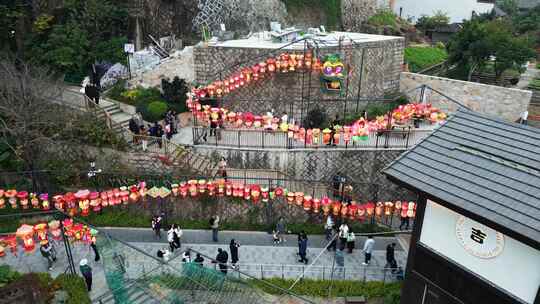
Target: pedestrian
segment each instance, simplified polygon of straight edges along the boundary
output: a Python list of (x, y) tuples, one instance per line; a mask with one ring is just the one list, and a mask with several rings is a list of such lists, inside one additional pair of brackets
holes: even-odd
[(338, 232), (337, 228), (333, 228), (331, 232), (331, 237), (330, 239), (331, 241), (328, 247), (328, 251), (336, 251), (338, 238)]
[(526, 125), (527, 125), (528, 115), (529, 114), (527, 110), (523, 111), (520, 117), (521, 120), (521, 124)]
[(341, 180), (342, 180), (340, 171), (333, 177), (333, 194), (334, 198), (338, 198), (340, 196), (341, 188)]
[(161, 239), (161, 222), (162, 220), (160, 216), (154, 216), (152, 219), (152, 228), (155, 234), (155, 237)]
[(281, 118), (281, 122), (279, 123), (284, 124), (288, 124), (288, 116), (286, 112), (283, 112), (283, 114)]
[(285, 242), (285, 240), (284, 236), (286, 232), (286, 226), (283, 217), (280, 217), (276, 225), (276, 230), (278, 235), (279, 241), (279, 243), (281, 243)]
[(217, 262), (220, 270), (223, 274), (227, 274), (227, 267), (228, 257), (228, 253), (220, 248), (218, 248), (218, 253), (216, 257), (216, 261), (214, 261), (214, 263)]
[(212, 239), (214, 242), (218, 242), (218, 235), (219, 223), (220, 219), (218, 215), (214, 215), (216, 216), (212, 216), (210, 220), (210, 226), (212, 230)]
[(48, 268), (49, 271), (53, 269), (53, 264), (56, 260), (56, 255), (54, 254), (54, 250), (51, 244), (47, 241), (45, 242), (47, 243), (42, 244), (40, 248), (40, 251), (43, 257), (47, 258)]
[(165, 137), (168, 139), (166, 140), (171, 140), (171, 139), (173, 135), (172, 130), (171, 123), (166, 123), (164, 130), (165, 128)]
[(148, 144), (148, 140), (147, 135), (148, 137), (148, 132), (144, 125), (143, 124), (140, 128), (140, 136), (142, 144), (142, 148), (143, 152), (146, 152), (147, 150)]
[(240, 246), (240, 244), (236, 242), (235, 243), (235, 239), (231, 239), (229, 247), (230, 247), (231, 256), (231, 260), (233, 268), (236, 268), (236, 265), (239, 259), (238, 250), (238, 249)]
[(144, 126), (144, 120), (143, 120), (141, 112), (136, 112), (135, 116), (134, 118), (138, 126), (140, 127)]
[(162, 146), (162, 145), (164, 134), (163, 126), (161, 124), (157, 124), (157, 122), (156, 121), (157, 127), (156, 135), (157, 139), (158, 145), (161, 150)]
[(336, 144), (334, 136), (336, 132), (336, 127), (339, 126), (339, 117), (337, 114), (335, 118), (331, 123), (330, 126), (330, 132), (331, 130), (330, 136), (330, 140), (328, 144), (326, 145), (328, 146), (333, 145), (331, 146), (336, 146)]
[(396, 267), (397, 269), (397, 263), (395, 259), (395, 248), (396, 244), (394, 243), (390, 243), (386, 248), (386, 263), (385, 268), (391, 268), (394, 270)]
[(165, 261), (163, 262), (168, 262), (171, 254), (169, 250), (165, 248), (163, 248), (158, 250), (157, 255), (158, 257), (163, 259)]
[(352, 190), (353, 192), (353, 187), (350, 185), (345, 185), (343, 188), (343, 195), (342, 202), (344, 202), (348, 204), (350, 204), (352, 200), (352, 194), (353, 196)]
[(128, 125), (129, 130), (130, 130), (133, 136), (133, 141), (136, 145), (138, 142), (138, 137), (140, 129), (140, 128), (135, 119), (135, 118), (134, 114), (130, 119)]
[(174, 240), (174, 223), (173, 226), (172, 224), (167, 232), (167, 240), (169, 244), (170, 252), (173, 253), (175, 248), (176, 248)]
[(219, 114), (217, 119), (211, 119), (210, 122), (210, 137), (215, 136), (216, 136), (216, 130), (218, 126)]
[(280, 243), (279, 239), (279, 235), (277, 231), (275, 230), (274, 229), (272, 233), (273, 241), (273, 245), (278, 245)]
[(405, 227), (405, 230), (409, 230), (409, 217), (405, 215), (406, 216), (401, 216), (401, 222), (399, 228), (400, 230), (404, 230), (403, 227)]
[(307, 245), (308, 240), (307, 236), (304, 231), (302, 231), (299, 236), (299, 251), (300, 259), (301, 260), (297, 261), (306, 264), (308, 263), (307, 254)]
[(365, 260), (362, 264), (363, 266), (369, 265), (371, 258), (373, 250), (374, 250), (375, 242), (372, 236), (368, 236), (368, 239), (365, 241), (363, 249)]
[(182, 263), (190, 263), (191, 261), (191, 259), (190, 250), (186, 250), (188, 251), (183, 252), (182, 257)]
[(347, 238), (349, 233), (349, 228), (346, 222), (344, 222), (340, 225), (339, 230), (339, 239), (340, 241), (339, 248), (343, 250), (344, 249), (347, 242)]
[(218, 174), (226, 181), (227, 181), (227, 173), (226, 169), (227, 167), (227, 163), (224, 157), (222, 157), (218, 164), (218, 168), (219, 172)]
[(180, 228), (179, 225), (175, 224), (174, 226), (173, 233), (173, 237), (175, 248), (178, 249), (181, 247), (181, 243), (180, 240), (182, 236), (183, 232)]
[(92, 291), (91, 290), (92, 284), (92, 269), (88, 264), (88, 263), (87, 259), (82, 259), (80, 262), (80, 269), (81, 273), (83, 276), (86, 283), (88, 292)]
[(348, 253), (351, 254), (352, 254), (353, 250), (355, 246), (355, 240), (356, 238), (354, 232), (350, 231), (349, 232), (347, 238), (347, 243)]
[(90, 244), (90, 248), (91, 247), (93, 251), (95, 256), (94, 261), (97, 262), (100, 260), (100, 256), (98, 251), (96, 243), (97, 241), (95, 236), (92, 236)]
[(196, 257), (194, 261), (197, 264), (202, 267), (204, 262), (204, 258), (200, 255), (202, 254), (197, 253)]
[(344, 274), (345, 260), (344, 256), (343, 251), (344, 250), (340, 249), (335, 252), (335, 260), (337, 267), (337, 273), (341, 275), (343, 278)]
[(326, 222), (324, 227), (325, 229), (326, 240), (328, 241), (331, 239), (332, 233), (334, 226), (334, 221), (331, 214), (330, 213), (327, 217)]

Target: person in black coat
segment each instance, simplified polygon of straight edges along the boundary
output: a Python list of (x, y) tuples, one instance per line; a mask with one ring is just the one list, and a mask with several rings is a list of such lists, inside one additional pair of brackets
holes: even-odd
[(386, 248), (386, 259), (387, 263), (385, 267), (385, 268), (389, 267), (393, 269), (394, 269), (397, 267), (397, 263), (395, 259), (395, 248), (396, 244), (394, 243), (390, 243)]
[(218, 248), (218, 253), (216, 257), (216, 261), (220, 264), (218, 264), (220, 270), (223, 274), (227, 274), (227, 267), (228, 257), (228, 253), (220, 248)]
[(300, 258), (299, 262), (302, 262), (306, 264), (308, 263), (308, 260), (306, 256), (307, 254), (307, 243), (308, 239), (306, 233), (303, 231), (302, 231), (299, 236), (299, 242), (298, 240), (299, 246), (299, 252)]
[(231, 257), (231, 261), (234, 269), (235, 266), (236, 268), (236, 263), (237, 263), (239, 259), (238, 256), (238, 249), (240, 246), (240, 244), (236, 242), (235, 243), (235, 239), (231, 239), (230, 246)]

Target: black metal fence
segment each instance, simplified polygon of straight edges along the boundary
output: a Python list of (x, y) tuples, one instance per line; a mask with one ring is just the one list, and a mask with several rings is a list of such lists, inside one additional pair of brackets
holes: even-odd
[(307, 135), (302, 138), (294, 137), (291, 138), (286, 132), (266, 130), (238, 129), (214, 129), (198, 126), (193, 128), (193, 141), (194, 145), (205, 145), (242, 148), (273, 149), (305, 149), (309, 148), (326, 149), (333, 149), (337, 148), (344, 149), (407, 149), (414, 145), (429, 135), (433, 131), (429, 129), (422, 129), (420, 130), (407, 127), (400, 130), (384, 130), (369, 134), (367, 137), (361, 140), (350, 140), (346, 143), (341, 135), (339, 141), (326, 144), (323, 140), (323, 133), (308, 140)]

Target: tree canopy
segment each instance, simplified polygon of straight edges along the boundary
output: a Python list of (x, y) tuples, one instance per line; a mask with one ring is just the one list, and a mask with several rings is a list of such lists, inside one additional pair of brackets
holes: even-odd
[(425, 32), (425, 31), (437, 28), (438, 27), (448, 25), (450, 21), (450, 18), (447, 13), (437, 10), (433, 16), (422, 15), (417, 21), (415, 27), (416, 25), (416, 28)]

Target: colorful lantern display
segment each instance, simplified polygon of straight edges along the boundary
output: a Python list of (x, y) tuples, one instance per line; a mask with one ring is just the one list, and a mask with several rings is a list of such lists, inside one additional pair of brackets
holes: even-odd
[(101, 202), (101, 206), (103, 207), (107, 207), (109, 204), (108, 200), (108, 196), (107, 191), (106, 193), (105, 191), (100, 193)]
[(394, 204), (393, 203), (388, 201), (384, 203), (384, 215), (388, 217), (392, 215), (393, 213), (393, 208)]
[(56, 220), (52, 220), (54, 221), (49, 222), (48, 226), (53, 239), (58, 240), (60, 240), (62, 237), (62, 233), (60, 227), (60, 221)]
[(365, 206), (365, 208), (367, 216), (371, 216), (374, 215), (375, 208), (375, 204), (371, 202), (368, 202)]
[(200, 194), (204, 194), (206, 191), (206, 180), (202, 179), (198, 180), (198, 190)]
[(278, 187), (276, 188), (275, 188), (274, 192), (277, 197), (280, 197), (284, 195), (284, 191), (283, 188), (279, 187)]
[(120, 199), (123, 205), (126, 206), (128, 205), (129, 201), (130, 192), (129, 192), (127, 187), (126, 186), (122, 186), (120, 189)]
[(211, 180), (210, 179), (207, 183), (206, 187), (208, 191), (208, 195), (210, 196), (214, 196), (216, 191), (216, 183), (215, 183)]
[(48, 243), (47, 223), (42, 223), (34, 225), (34, 229), (36, 233), (37, 237), (38, 240), (41, 245)]
[(319, 213), (320, 211), (321, 204), (321, 200), (317, 198), (315, 198), (313, 199), (312, 208), (312, 212), (315, 213)]
[(324, 197), (321, 202), (323, 212), (326, 217), (330, 212), (332, 202), (328, 197)]
[(287, 201), (289, 205), (292, 205), (294, 203), (295, 199), (295, 192), (291, 192), (293, 191), (287, 193)]
[(198, 194), (198, 184), (197, 180), (189, 180), (188, 182), (188, 186), (189, 192), (191, 197), (196, 197)]
[(64, 210), (64, 203), (63, 196), (61, 195), (57, 195), (53, 197), (53, 198), (55, 209), (62, 211)]
[(30, 202), (32, 206), (32, 208), (36, 209), (40, 208), (39, 199), (37, 194), (35, 193), (30, 193)]
[(269, 188), (267, 187), (262, 187), (261, 190), (262, 202), (268, 202), (269, 200)]
[(129, 189), (130, 194), (129, 195), (129, 200), (134, 203), (138, 201), (140, 195), (139, 190), (137, 187), (138, 186), (131, 186)]
[(85, 217), (89, 215), (89, 207), (90, 209), (89, 199), (90, 191), (88, 190), (79, 190), (79, 191), (74, 194), (74, 195), (77, 199), (79, 202), (79, 207), (82, 211), (81, 210), (81, 215)]
[(348, 216), (350, 220), (353, 220), (357, 218), (358, 206), (356, 202), (357, 201), (353, 201), (349, 204), (348, 209)]
[(251, 196), (251, 190), (250, 185), (245, 185), (244, 190), (243, 188), (243, 195), (242, 194), (242, 193), (240, 193), (241, 195), (239, 196), (243, 196), (244, 199), (247, 200), (249, 200)]
[(357, 217), (359, 220), (363, 220), (365, 215), (366, 215), (366, 205), (359, 205), (357, 211)]
[(342, 203), (339, 201), (334, 201), (331, 206), (332, 212), (334, 216), (338, 216), (340, 214), (341, 206), (342, 208)]
[(49, 195), (47, 193), (43, 193), (39, 195), (39, 199), (41, 200), (43, 210), (47, 211), (48, 210), (50, 209)]
[(384, 204), (381, 202), (377, 202), (375, 208), (375, 215), (379, 217), (382, 216), (384, 208)]
[(251, 197), (253, 202), (255, 203), (259, 201), (261, 194), (261, 187), (258, 185), (252, 185), (251, 188)]
[(313, 200), (311, 196), (307, 195), (305, 196), (303, 196), (303, 209), (306, 211), (310, 211), (312, 207), (312, 204)]
[(25, 224), (24, 224), (18, 228), (15, 235), (23, 240), (23, 247), (25, 252), (30, 252), (34, 250), (35, 248), (35, 243), (33, 238), (34, 234), (34, 230), (33, 226)]
[(75, 216), (78, 212), (78, 206), (77, 208), (76, 198), (74, 194), (75, 193), (69, 192), (63, 196), (63, 200), (65, 201), (67, 207), (68, 213), (71, 217)]
[(93, 212), (100, 212), (101, 210), (101, 205), (100, 194), (97, 192), (91, 192), (89, 195), (88, 200), (89, 198), (89, 204), (92, 209)]

